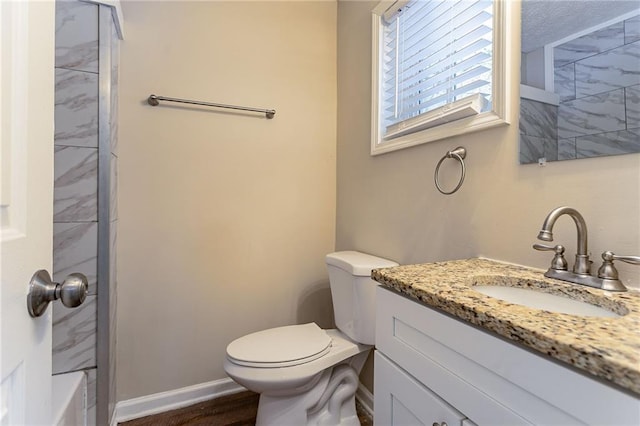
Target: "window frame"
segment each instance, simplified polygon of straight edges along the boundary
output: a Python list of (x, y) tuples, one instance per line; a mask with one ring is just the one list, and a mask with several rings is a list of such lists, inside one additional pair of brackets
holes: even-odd
[(382, 73), (381, 46), (383, 39), (383, 15), (396, 1), (383, 0), (372, 10), (372, 92), (371, 125), (371, 155), (374, 156), (450, 137), (478, 131), (498, 126), (509, 124), (512, 74), (510, 70), (510, 53), (512, 49), (513, 31), (511, 19), (511, 0), (494, 0), (493, 5), (492, 104), (491, 111), (485, 112), (400, 136), (385, 141), (381, 124), (381, 104), (382, 84), (381, 79)]

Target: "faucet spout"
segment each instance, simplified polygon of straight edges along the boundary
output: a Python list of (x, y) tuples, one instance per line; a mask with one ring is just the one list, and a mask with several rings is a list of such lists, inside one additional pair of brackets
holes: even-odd
[(577, 251), (575, 257), (575, 263), (571, 272), (567, 270), (567, 263), (563, 256), (564, 247), (560, 245), (552, 246), (534, 243), (533, 248), (537, 250), (554, 251), (555, 255), (548, 270), (543, 274), (547, 277), (610, 291), (626, 291), (626, 287), (622, 283), (618, 277), (618, 273), (613, 264), (613, 260), (618, 260), (640, 264), (640, 256), (617, 256), (609, 251), (604, 252), (602, 256), (604, 262), (598, 271), (597, 275), (590, 275), (591, 263), (589, 259), (587, 244), (587, 227), (583, 216), (575, 209), (568, 207), (558, 207), (550, 212), (545, 219), (537, 238), (544, 241), (553, 241), (553, 228), (558, 218), (565, 214), (571, 217), (575, 223), (577, 230)]
[(589, 274), (590, 270), (590, 263), (588, 254), (587, 231), (586, 223), (582, 215), (576, 210), (570, 207), (557, 207), (549, 213), (545, 219), (537, 238), (544, 241), (553, 241), (553, 228), (558, 218), (563, 215), (569, 215), (575, 223), (577, 230), (577, 243), (576, 262), (573, 269), (574, 272), (580, 274)]

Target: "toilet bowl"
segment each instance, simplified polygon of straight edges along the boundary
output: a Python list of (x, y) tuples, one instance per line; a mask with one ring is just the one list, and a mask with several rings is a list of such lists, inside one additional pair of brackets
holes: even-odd
[(359, 381), (358, 377), (374, 342), (375, 328), (375, 282), (370, 279), (371, 269), (398, 266), (395, 262), (358, 252), (346, 251), (329, 254), (326, 258), (329, 274), (337, 329), (323, 330), (314, 323), (279, 327), (261, 331), (238, 338), (228, 345), (224, 368), (227, 374), (240, 385), (260, 394), (256, 425), (300, 426), (305, 425), (360, 425), (355, 409), (355, 394)]

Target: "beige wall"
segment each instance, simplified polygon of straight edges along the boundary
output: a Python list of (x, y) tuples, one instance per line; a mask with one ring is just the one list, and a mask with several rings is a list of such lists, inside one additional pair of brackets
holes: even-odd
[[(597, 269), (601, 252), (611, 250), (617, 253), (640, 255), (640, 154), (551, 163), (544, 167), (518, 164), (518, 142), (517, 107), (513, 109), (510, 126), (448, 139), (374, 157), (369, 156), (370, 136), (371, 11), (378, 1), (338, 1), (338, 84), (337, 249), (354, 249), (389, 258), (404, 264), (482, 256), (542, 268), (547, 268), (552, 256), (548, 253), (534, 251), (531, 247), (547, 213), (557, 206), (566, 205), (574, 207), (584, 215), (589, 229), (589, 247)], [(445, 153), (459, 145), (467, 147), (467, 177), (460, 191), (451, 196), (441, 195), (434, 186), (433, 175), (436, 164)], [(568, 259), (572, 266), (576, 243), (576, 228), (570, 218), (560, 218), (555, 227), (555, 240), (567, 247)], [(640, 268), (618, 262), (621, 275), (628, 286), (640, 288)], [(519, 77), (519, 52), (512, 53), (514, 74)], [(518, 81), (512, 86), (512, 101), (518, 106)], [(459, 172), (453, 165), (443, 166), (443, 176)], [(370, 388), (371, 370), (361, 376)]]
[[(335, 233), (336, 33), (336, 4), (332, 2), (123, 2), (127, 33), (121, 51), (118, 279), (118, 401), (226, 377), (222, 367), (226, 344), (242, 335), (269, 327), (314, 320), (327, 327), (331, 322), (331, 303), (323, 255), (333, 250)], [(266, 120), (264, 116), (171, 106), (149, 107), (144, 100), (150, 94), (277, 109), (274, 120)]]

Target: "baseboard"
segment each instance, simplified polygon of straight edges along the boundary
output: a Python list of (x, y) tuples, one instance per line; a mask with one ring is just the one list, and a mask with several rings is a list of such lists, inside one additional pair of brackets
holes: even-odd
[[(119, 423), (184, 407), (204, 401), (247, 390), (229, 378), (218, 380), (182, 388), (117, 402), (110, 426), (115, 426)], [(374, 411), (373, 394), (360, 382), (356, 394), (356, 398), (362, 407), (373, 419)]]
[(356, 399), (360, 404), (363, 409), (374, 419), (374, 398), (372, 393), (360, 382), (357, 389), (356, 394)]
[(118, 422), (122, 422), (168, 411), (184, 407), (204, 401), (247, 390), (229, 378), (209, 382), (145, 396), (117, 402), (112, 419), (111, 426), (115, 426)]

